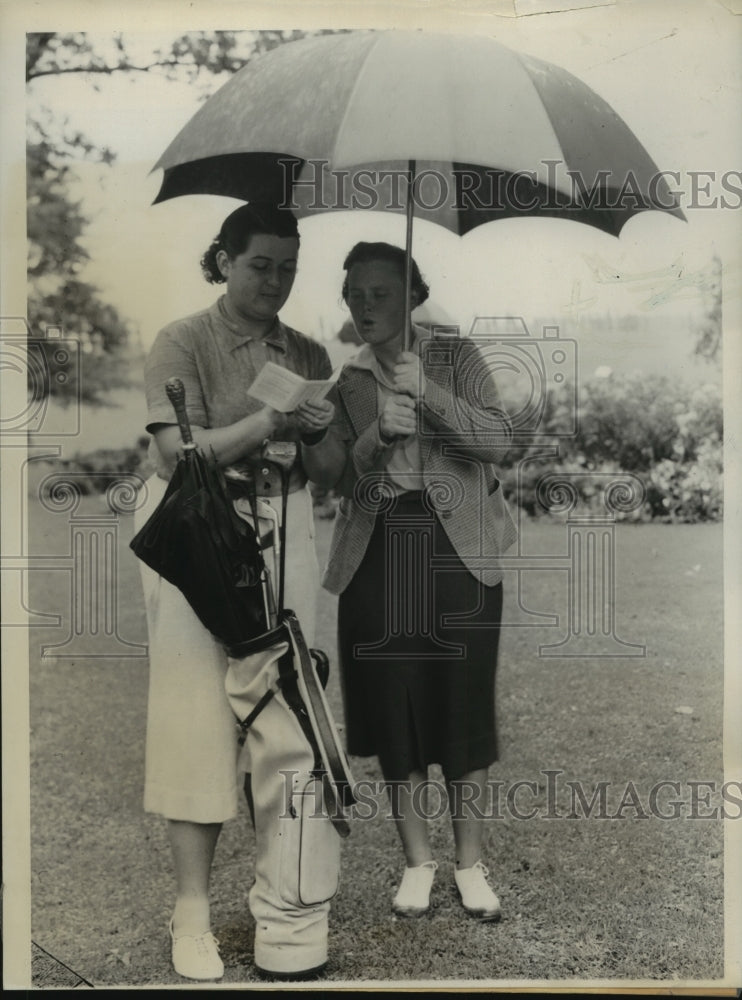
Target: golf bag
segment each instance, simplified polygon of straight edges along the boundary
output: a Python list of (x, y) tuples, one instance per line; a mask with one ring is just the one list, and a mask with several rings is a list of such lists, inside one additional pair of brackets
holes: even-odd
[[(256, 836), (255, 882), (249, 893), (255, 923), (255, 964), (268, 972), (291, 973), (316, 967), (326, 961), (329, 901), (339, 886), (340, 840), (350, 832), (344, 813), (353, 801), (353, 783), (324, 692), (329, 669), (326, 655), (308, 648), (297, 614), (283, 606), (290, 471), (297, 453), (294, 443), (269, 443), (254, 468), (263, 481), (269, 467), (281, 477), (280, 513), (257, 493), (249, 465), (236, 486), (227, 471), (206, 460), (192, 440), (182, 383), (173, 378), (166, 386), (181, 432), (184, 449), (164, 498), (130, 544), (139, 558), (180, 590), (197, 616), (228, 653), (225, 692), (234, 713), (252, 774), (252, 810)], [(291, 498), (297, 510), (311, 501), (304, 490)], [(275, 519), (262, 531), (267, 510)]]
[[(324, 691), (329, 675), (329, 661), (324, 651), (308, 648), (301, 626), (295, 613), (284, 607), (288, 494), (289, 475), (297, 447), (291, 442), (270, 442), (265, 445), (258, 465), (264, 475), (269, 467), (277, 470), (281, 484), (281, 516), (277, 525), (274, 521), (266, 535), (257, 527), (256, 537), (262, 550), (272, 547), (274, 554), (273, 574), (265, 561), (262, 575), (266, 616), (273, 627), (241, 642), (227, 644), (229, 657), (238, 660), (287, 643), (287, 648), (278, 660), (278, 677), (247, 715), (238, 719), (243, 741), (248, 731), (268, 703), (280, 690), (294, 714), (314, 754), (314, 769), (318, 777), (322, 777), (323, 797), (331, 820), (342, 837), (350, 832), (343, 813), (353, 802), (352, 779)], [(259, 526), (270, 510), (265, 503), (260, 508), (253, 477), (242, 475), (243, 491), (247, 480), (247, 497), (250, 504), (252, 525)], [(240, 712), (238, 699), (231, 693), (232, 702), (238, 716)], [(278, 575), (278, 597), (276, 601), (274, 582)]]
[[(351, 777), (324, 692), (329, 672), (328, 658), (322, 651), (308, 648), (297, 614), (284, 607), (288, 481), (296, 447), (282, 442), (267, 444), (256, 469), (264, 480), (270, 468), (279, 471), (281, 486), (280, 520), (270, 504), (256, 495), (248, 472), (241, 475), (240, 489), (266, 559), (263, 575), (267, 616), (273, 627), (257, 636), (226, 646), (230, 659), (225, 685), (247, 757), (245, 789), (257, 839), (256, 880), (250, 892), (251, 907), (256, 918), (256, 962), (261, 968), (284, 972), (297, 942), (303, 937), (307, 953), (316, 955), (327, 934), (327, 907), (338, 889), (341, 839), (351, 832), (344, 811), (354, 802)], [(278, 580), (278, 600), (274, 594), (274, 580)], [(272, 568), (267, 553), (273, 552)]]

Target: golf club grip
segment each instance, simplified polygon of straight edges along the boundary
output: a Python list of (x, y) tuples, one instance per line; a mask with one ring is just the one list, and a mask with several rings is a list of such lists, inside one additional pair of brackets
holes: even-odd
[(192, 444), (193, 440), (185, 405), (185, 389), (183, 383), (179, 378), (174, 377), (167, 380), (165, 386), (167, 395), (174, 408), (179, 427), (184, 445)]

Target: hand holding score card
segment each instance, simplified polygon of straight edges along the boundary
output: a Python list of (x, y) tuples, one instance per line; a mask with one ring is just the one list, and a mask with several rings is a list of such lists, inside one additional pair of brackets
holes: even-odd
[(329, 427), (334, 417), (335, 407), (329, 400), (322, 398), (312, 398), (299, 404), (293, 414), (295, 420), (302, 434), (315, 435)]
[(333, 384), (334, 379), (320, 380), (308, 380), (290, 370), (272, 362), (267, 362), (248, 390), (249, 394), (266, 405), (282, 413), (292, 412), (301, 404), (308, 401), (316, 403), (323, 399)]

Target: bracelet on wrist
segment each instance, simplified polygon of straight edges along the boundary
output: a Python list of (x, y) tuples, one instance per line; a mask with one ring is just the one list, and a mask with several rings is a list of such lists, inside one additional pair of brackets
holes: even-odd
[(318, 431), (304, 434), (301, 435), (301, 440), (302, 444), (310, 446), (319, 443), (325, 436), (327, 432), (327, 428), (323, 428)]

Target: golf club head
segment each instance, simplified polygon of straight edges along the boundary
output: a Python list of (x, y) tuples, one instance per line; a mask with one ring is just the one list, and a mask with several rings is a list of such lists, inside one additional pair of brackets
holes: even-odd
[(267, 441), (262, 448), (261, 456), (263, 460), (276, 466), (284, 472), (289, 472), (295, 461), (297, 453), (297, 446), (295, 442), (275, 441)]

